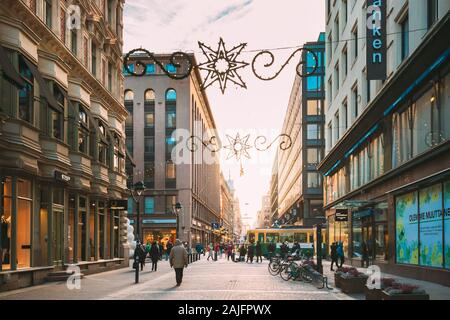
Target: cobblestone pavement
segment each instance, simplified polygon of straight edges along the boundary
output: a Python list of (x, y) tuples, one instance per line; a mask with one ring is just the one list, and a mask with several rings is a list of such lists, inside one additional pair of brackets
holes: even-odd
[[(151, 267), (148, 263), (140, 276), (140, 284), (134, 284), (134, 269), (128, 268), (87, 276), (81, 280), (81, 290), (69, 290), (65, 282), (53, 283), (12, 291), (0, 294), (0, 300), (13, 299), (105, 299), (156, 300), (160, 299), (215, 300), (250, 300), (254, 299), (263, 300), (275, 300), (279, 299), (292, 300), (337, 300), (358, 299), (362, 297), (351, 297), (342, 293), (337, 289), (318, 289), (312, 285), (301, 282), (285, 281), (278, 276), (274, 277), (269, 274), (267, 269), (268, 261), (258, 264), (235, 263), (222, 258), (215, 262), (209, 261), (202, 257), (201, 261), (193, 262), (184, 272), (183, 284), (179, 287), (175, 287), (175, 274), (166, 261), (159, 262), (158, 272), (149, 272)], [(329, 280), (333, 287), (333, 279)]]

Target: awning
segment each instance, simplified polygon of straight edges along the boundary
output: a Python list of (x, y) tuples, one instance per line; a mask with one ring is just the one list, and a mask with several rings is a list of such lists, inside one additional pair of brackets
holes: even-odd
[(20, 89), (24, 87), (25, 86), (25, 82), (21, 77), (20, 75), (15, 69), (12, 65), (6, 53), (6, 52), (2, 46), (0, 46), (0, 65), (3, 72), (4, 77), (5, 76), (16, 85)]
[(25, 63), (30, 70), (34, 77), (38, 82), (41, 94), (42, 95), (44, 96), (47, 101), (54, 109), (58, 110), (63, 113), (65, 113), (63, 109), (56, 100), (52, 93), (50, 91), (48, 85), (38, 70), (36, 66), (27, 59), (24, 56), (23, 59)]
[[(97, 133), (100, 133), (99, 126), (98, 128), (98, 123), (87, 108), (83, 108), (83, 109), (86, 113), (88, 117), (90, 122), (94, 127)], [(75, 109), (66, 91), (62, 90), (62, 92), (66, 99), (68, 103), (68, 106), (74, 110)], [(98, 134), (103, 143), (108, 144), (107, 138), (102, 135), (103, 134)]]
[(374, 214), (374, 210), (372, 209), (365, 209), (367, 210), (357, 211), (359, 212), (354, 212), (352, 215), (354, 219), (361, 219), (365, 217), (372, 216)]

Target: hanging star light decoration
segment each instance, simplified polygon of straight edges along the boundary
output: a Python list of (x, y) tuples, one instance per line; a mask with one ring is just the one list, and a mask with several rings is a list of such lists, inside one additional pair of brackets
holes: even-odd
[(230, 151), (228, 155), (227, 160), (233, 157), (233, 156), (236, 157), (236, 160), (240, 161), (242, 157), (243, 156), (244, 156), (250, 160), (250, 156), (247, 150), (252, 148), (252, 146), (248, 145), (248, 142), (250, 135), (248, 135), (242, 138), (240, 136), (238, 132), (235, 138), (228, 136), (227, 134), (226, 136), (230, 144), (226, 146), (224, 146), (225, 149), (229, 149)]
[(230, 81), (237, 85), (246, 89), (246, 85), (237, 72), (238, 69), (243, 68), (249, 65), (248, 63), (241, 61), (236, 61), (241, 51), (245, 48), (247, 44), (243, 43), (233, 48), (229, 51), (226, 50), (225, 44), (222, 38), (220, 38), (219, 45), (217, 51), (212, 50), (211, 48), (200, 42), (198, 42), (200, 48), (209, 61), (199, 64), (198, 67), (201, 70), (209, 71), (202, 85), (203, 90), (210, 86), (217, 81), (219, 83), (222, 94), (224, 94), (227, 86), (227, 82)]

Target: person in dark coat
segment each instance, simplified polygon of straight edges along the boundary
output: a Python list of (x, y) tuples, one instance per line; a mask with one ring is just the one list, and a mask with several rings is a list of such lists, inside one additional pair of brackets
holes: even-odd
[(285, 259), (286, 259), (288, 255), (289, 251), (289, 246), (288, 248), (287, 242), (285, 242), (281, 245), (280, 250), (281, 254), (284, 260)]
[(260, 260), (260, 263), (262, 263), (262, 249), (260, 241), (257, 241), (257, 243), (255, 247), (256, 256), (257, 258), (256, 262), (257, 264)]
[(270, 261), (274, 255), (276, 251), (276, 246), (274, 242), (273, 241), (268, 244), (268, 257)]
[(248, 247), (247, 259), (247, 263), (250, 259), (250, 263), (253, 263), (253, 260), (255, 252), (255, 247), (253, 243), (251, 243)]
[(160, 257), (160, 250), (158, 245), (156, 241), (155, 240), (151, 246), (150, 253), (149, 253), (151, 261), (152, 261), (152, 271), (157, 271), (157, 264)]
[(173, 245), (171, 241), (168, 241), (166, 247), (166, 261), (168, 260), (170, 253), (170, 252), (173, 247)]
[(158, 244), (156, 245), (158, 245), (159, 253), (159, 260), (162, 260), (162, 256), (163, 254), (164, 248), (161, 242)]
[(330, 251), (331, 265), (330, 270), (333, 271), (334, 271), (333, 266), (335, 263), (337, 268), (338, 267), (338, 263), (337, 248), (336, 242), (333, 242), (330, 247)]
[(239, 249), (239, 261), (245, 261), (245, 257), (247, 253), (247, 251), (244, 245), (242, 244)]
[(296, 242), (294, 242), (294, 244), (292, 248), (292, 254), (298, 254), (300, 253), (300, 249), (301, 249), (299, 244), (296, 240)]
[(143, 267), (145, 266), (145, 261), (147, 253), (146, 253), (144, 245), (142, 244), (138, 241), (136, 247), (134, 254), (134, 257), (135, 261), (137, 256), (138, 260), (138, 261), (141, 267), (141, 271), (143, 271)]

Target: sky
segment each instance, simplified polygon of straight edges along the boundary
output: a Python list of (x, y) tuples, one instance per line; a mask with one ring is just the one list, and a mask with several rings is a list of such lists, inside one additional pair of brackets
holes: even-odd
[[(251, 63), (258, 50), (300, 46), (309, 41), (317, 40), (319, 33), (325, 31), (325, 1), (316, 0), (158, 0), (127, 0), (125, 4), (124, 17), (124, 51), (142, 47), (154, 53), (169, 53), (177, 51), (194, 52), (198, 63), (207, 62), (198, 45), (199, 41), (216, 51), (221, 36), (227, 50), (246, 42), (246, 47), (236, 60), (248, 62), (250, 65), (237, 71), (246, 84), (247, 89), (228, 83), (227, 89), (223, 95), (217, 82), (210, 86), (206, 91), (219, 134), (224, 144), (229, 144), (226, 135), (234, 137), (239, 133), (242, 138), (249, 134), (248, 144), (253, 146), (257, 136), (264, 135), (271, 142), (281, 131), (295, 75), (295, 69), (300, 57), (298, 53), (275, 80), (262, 81), (255, 77), (252, 71)], [(231, 176), (241, 204), (241, 213), (245, 222), (255, 223), (257, 211), (261, 208), (262, 196), (268, 192), (273, 161), (277, 145), (275, 143), (268, 151), (260, 152), (253, 148), (249, 150), (250, 159), (243, 157), (242, 164), (244, 175), (240, 176), (240, 164), (235, 157), (227, 160), (228, 154), (226, 149), (221, 152), (221, 167), (225, 177)], [(273, 67), (268, 70), (257, 68), (262, 75), (272, 75), (296, 49), (274, 50), (275, 60)], [(202, 72), (203, 78), (208, 74)], [(266, 62), (262, 56), (263, 61), (259, 66)]]

